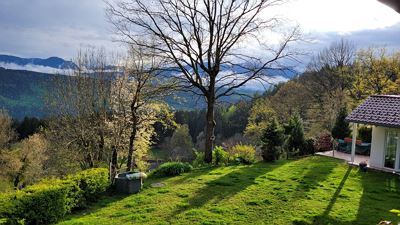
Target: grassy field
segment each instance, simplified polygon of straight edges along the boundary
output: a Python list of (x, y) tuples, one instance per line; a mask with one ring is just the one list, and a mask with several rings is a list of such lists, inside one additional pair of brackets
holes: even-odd
[[(337, 225), (376, 224), (382, 219), (400, 221), (400, 218), (388, 211), (400, 207), (400, 176), (381, 172), (369, 171), (365, 173), (359, 172), (357, 167), (350, 167), (342, 161), (318, 156), (314, 156), (297, 160), (283, 161), (272, 163), (259, 163), (248, 166), (234, 166), (196, 170), (191, 173), (176, 177), (163, 179), (147, 179), (144, 190), (139, 194), (124, 196), (105, 197), (89, 209), (75, 213), (59, 224), (209, 224), (328, 224)], [(150, 187), (151, 182), (162, 182), (166, 186), (156, 188)]]

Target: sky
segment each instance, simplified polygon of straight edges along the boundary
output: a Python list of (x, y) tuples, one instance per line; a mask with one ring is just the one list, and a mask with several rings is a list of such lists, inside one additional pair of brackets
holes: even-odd
[[(105, 3), (101, 0), (0, 0), (0, 54), (9, 54), (24, 57), (33, 57), (46, 58), (52, 56), (57, 56), (68, 60), (75, 57), (79, 49), (90, 46), (103, 47), (107, 50), (123, 49), (120, 43), (113, 41), (112, 26), (108, 23), (105, 14)], [(327, 46), (334, 41), (343, 37), (355, 43), (357, 48), (364, 48), (369, 46), (384, 47), (391, 49), (400, 49), (400, 14), (375, 0), (292, 0), (288, 4), (274, 9), (274, 13), (285, 19), (289, 23), (298, 24), (309, 41), (305, 43), (301, 43), (301, 47), (310, 52), (316, 52)]]

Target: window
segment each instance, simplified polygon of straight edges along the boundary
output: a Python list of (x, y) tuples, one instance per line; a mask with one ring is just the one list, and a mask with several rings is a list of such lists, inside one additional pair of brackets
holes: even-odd
[(386, 137), (385, 144), (385, 156), (384, 167), (388, 168), (395, 169), (396, 161), (396, 156), (398, 140), (399, 137), (398, 136), (399, 133), (394, 130), (388, 130), (387, 129), (385, 139)]

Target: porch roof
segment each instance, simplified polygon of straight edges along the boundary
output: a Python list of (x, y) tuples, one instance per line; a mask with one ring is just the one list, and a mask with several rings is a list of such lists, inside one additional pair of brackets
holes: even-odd
[(346, 117), (346, 121), (351, 122), (365, 124), (396, 128), (400, 128), (400, 95), (374, 95), (369, 97)]

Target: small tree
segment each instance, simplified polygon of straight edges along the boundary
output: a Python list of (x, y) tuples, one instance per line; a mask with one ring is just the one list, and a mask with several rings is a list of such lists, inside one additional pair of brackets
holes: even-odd
[(287, 138), (286, 142), (287, 152), (287, 160), (289, 157), (290, 152), (296, 152), (300, 150), (304, 145), (305, 141), (304, 132), (303, 122), (301, 118), (298, 114), (295, 114), (290, 120), (285, 129), (286, 130)]
[(266, 129), (271, 122), (272, 120), (271, 119), (275, 117), (276, 114), (274, 110), (270, 107), (270, 103), (268, 99), (260, 98), (262, 99), (257, 99), (254, 103), (250, 111), (250, 115), (249, 115), (247, 124), (245, 129), (244, 134), (248, 139), (250, 142), (257, 145), (263, 143), (259, 143), (263, 134), (262, 133), (264, 129)]
[(179, 126), (178, 126), (170, 140), (170, 148), (171, 152), (170, 157), (174, 160), (189, 160), (193, 158), (194, 156), (193, 150), (192, 150), (194, 146), (190, 135), (188, 125), (184, 124)]
[(262, 157), (264, 161), (273, 161), (277, 159), (278, 157), (279, 151), (278, 147), (280, 147), (283, 143), (283, 131), (279, 125), (276, 119), (274, 118), (270, 123), (263, 131), (262, 138), (261, 136), (262, 148)]
[(16, 134), (14, 129), (12, 127), (12, 123), (13, 123), (12, 119), (5, 110), (0, 109), (0, 152), (2, 148), (6, 148), (9, 146), (10, 142), (14, 140), (16, 138)]
[(349, 128), (349, 123), (345, 121), (345, 119), (347, 115), (347, 111), (346, 107), (342, 107), (339, 112), (337, 116), (335, 124), (331, 132), (332, 132), (332, 136), (337, 139), (344, 139), (344, 138), (349, 136), (351, 132)]

